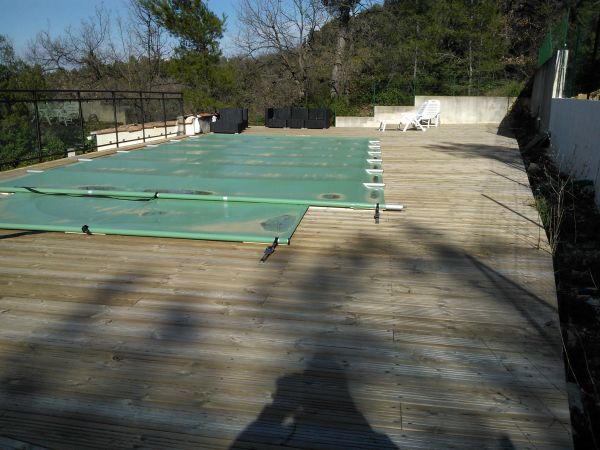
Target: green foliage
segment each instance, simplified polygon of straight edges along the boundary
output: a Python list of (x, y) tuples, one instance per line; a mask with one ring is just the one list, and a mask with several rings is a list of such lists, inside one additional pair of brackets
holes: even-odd
[(14, 105), (14, 108), (9, 105), (3, 104), (0, 107), (0, 169), (6, 169), (12, 167), (8, 163), (12, 161), (16, 161), (15, 167), (20, 161), (31, 157), (36, 148), (36, 141), (26, 108), (23, 104)]
[[(12, 99), (16, 100), (20, 97), (19, 93), (10, 95), (4, 95), (5, 102), (0, 103), (0, 169), (5, 169), (11, 167), (7, 162), (14, 161), (16, 166), (23, 160), (34, 156), (37, 148), (35, 132), (31, 122), (33, 117), (31, 112), (33, 105), (20, 102), (8, 102)], [(16, 57), (13, 47), (6, 36), (0, 35), (0, 89), (22, 89), (43, 88), (45, 84), (41, 70), (38, 66), (30, 67)]]
[(181, 81), (186, 87), (184, 91), (185, 100), (192, 105), (192, 109), (198, 112), (206, 110), (210, 111), (235, 102), (236, 83), (237, 81), (235, 69), (230, 63), (224, 62), (217, 64), (212, 62), (203, 54), (196, 54), (190, 52), (170, 61), (168, 65), (168, 72), (176, 79)]
[(527, 81), (523, 80), (519, 81), (515, 80), (505, 80), (505, 81), (498, 83), (493, 86), (490, 86), (486, 93), (491, 96), (516, 97), (518, 97), (525, 87)]
[(412, 100), (412, 92), (408, 91), (404, 89), (397, 87), (389, 87), (377, 93), (373, 98), (373, 103), (377, 105), (402, 105), (411, 104)]
[(327, 106), (330, 110), (334, 112), (335, 115), (346, 116), (350, 116), (354, 115), (353, 109), (348, 103), (345, 99), (339, 97), (334, 99), (327, 105), (313, 105), (318, 107)]
[(180, 41), (176, 51), (177, 57), (169, 61), (167, 67), (168, 73), (177, 80), (185, 85), (184, 93), (186, 101), (192, 105), (192, 109), (197, 111), (214, 109), (222, 105), (227, 89), (235, 84), (234, 73), (227, 64), (219, 64), (220, 52), (218, 40), (222, 37), (225, 17), (221, 19), (208, 9), (207, 5), (202, 0), (138, 0), (140, 5), (155, 17), (156, 21)]
[(0, 89), (43, 89), (46, 85), (42, 70), (40, 66), (29, 66), (16, 57), (12, 45), (7, 37), (0, 34)]
[[(250, 117), (259, 117), (268, 106), (328, 106), (339, 115), (365, 114), (374, 105), (413, 105), (415, 95), (481, 95), (516, 96), (532, 73), (539, 44), (554, 20), (561, 17), (563, 3), (544, 0), (501, 2), (490, 0), (385, 0), (366, 7), (364, 2), (343, 0), (322, 0), (311, 3), (319, 14), (329, 13), (329, 20), (308, 33), (300, 43), (293, 40), (284, 53), (268, 52), (226, 59), (222, 57), (219, 47), (226, 19), (211, 12), (205, 0), (133, 0), (158, 28), (164, 27), (178, 42), (173, 58), (167, 60), (161, 52), (153, 53), (149, 47), (140, 49), (142, 54), (127, 53), (127, 57), (98, 60), (93, 64), (104, 76), (95, 82), (89, 64), (84, 62), (71, 68), (44, 73), (40, 67), (27, 65), (17, 58), (7, 37), (0, 35), (0, 89), (57, 88), (159, 89), (184, 91), (187, 112), (210, 111), (225, 106), (250, 107)], [(591, 58), (598, 15), (594, 0), (580, 0), (573, 12), (570, 32), (571, 46), (571, 67), (577, 67), (579, 72), (571, 72), (567, 84), (577, 89), (600, 88), (599, 54)], [(6, 123), (16, 140), (20, 139), (14, 124)], [(292, 62), (290, 56), (301, 49), (303, 58)], [(295, 29), (294, 18), (287, 17), (289, 29)], [(16, 112), (2, 111), (2, 118)], [(71, 142), (64, 136), (58, 136), (62, 142)], [(30, 123), (30, 118), (22, 117), (22, 123)], [(106, 48), (97, 54), (107, 54)]]
[(42, 136), (43, 147), (42, 150), (44, 153), (51, 154), (58, 154), (62, 156), (65, 152), (67, 150), (67, 146), (63, 140), (53, 131), (49, 130)]
[(179, 54), (186, 54), (190, 52), (200, 53), (217, 58), (220, 54), (218, 40), (222, 37), (225, 18), (220, 18), (210, 11), (204, 1), (200, 0), (138, 0), (140, 5), (153, 15), (159, 24), (167, 29), (171, 34), (179, 39)]
[(583, 0), (578, 2), (571, 12), (571, 26), (569, 32), (568, 45), (570, 49), (566, 88), (568, 95), (587, 94), (600, 90), (600, 11), (597, 1)]

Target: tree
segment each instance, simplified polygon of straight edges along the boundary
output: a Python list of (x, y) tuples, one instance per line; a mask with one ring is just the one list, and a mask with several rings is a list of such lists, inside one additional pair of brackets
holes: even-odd
[(323, 4), (327, 9), (331, 15), (337, 19), (338, 27), (335, 55), (331, 75), (331, 88), (330, 92), (332, 97), (339, 97), (346, 93), (346, 84), (343, 75), (343, 67), (350, 38), (350, 22), (351, 18), (355, 13), (358, 6), (361, 5), (361, 0), (322, 0)]
[(268, 54), (276, 55), (286, 72), (296, 87), (296, 94), (290, 98), (290, 103), (306, 102), (309, 78), (308, 74), (311, 54), (311, 44), (310, 39), (321, 26), (325, 23), (326, 17), (322, 3), (317, 0), (293, 0), (289, 1), (279, 0), (241, 0), (241, 6), (239, 20), (242, 26), (242, 30), (238, 39), (238, 45), (248, 57), (254, 58)]
[[(5, 169), (11, 166), (10, 162), (14, 162), (17, 166), (23, 158), (30, 157), (36, 146), (36, 136), (31, 123), (34, 117), (31, 103), (23, 102), (23, 92), (8, 92), (3, 94), (2, 102), (0, 102), (0, 169)], [(16, 56), (11, 41), (5, 36), (0, 34), (0, 89), (41, 89), (45, 87), (41, 67), (30, 67)], [(29, 97), (30, 93), (24, 94)]]
[(174, 36), (179, 39), (179, 46), (177, 50), (180, 54), (192, 52), (200, 53), (213, 58), (218, 58), (221, 54), (218, 41), (222, 38), (225, 19), (217, 17), (202, 0), (137, 0), (143, 9), (152, 14), (158, 23), (165, 28)]
[(111, 33), (109, 13), (102, 7), (97, 7), (94, 17), (81, 21), (79, 29), (73, 29), (70, 25), (61, 36), (53, 38), (48, 31), (39, 32), (34, 41), (29, 46), (29, 56), (31, 60), (42, 67), (45, 72), (59, 72), (66, 73), (73, 70), (77, 70), (78, 86), (85, 85), (92, 87), (100, 86), (109, 73), (108, 67), (115, 62), (115, 53), (110, 38)]
[(127, 89), (153, 90), (158, 85), (169, 82), (165, 78), (166, 61), (172, 52), (167, 36), (167, 32), (157, 21), (153, 14), (148, 11), (136, 0), (130, 0), (128, 21), (117, 18), (117, 26), (120, 45), (119, 54), (120, 61), (114, 65), (114, 69), (126, 83)]
[(220, 82), (230, 80), (230, 72), (226, 66), (219, 66), (221, 53), (219, 47), (219, 40), (222, 36), (226, 17), (220, 18), (210, 11), (205, 3), (200, 0), (138, 0), (140, 6), (154, 17), (157, 23), (168, 30), (178, 41), (178, 45), (175, 50), (175, 57), (169, 63), (169, 70), (172, 75), (188, 87), (185, 91), (186, 97), (193, 105), (195, 109), (219, 106), (213, 95)]

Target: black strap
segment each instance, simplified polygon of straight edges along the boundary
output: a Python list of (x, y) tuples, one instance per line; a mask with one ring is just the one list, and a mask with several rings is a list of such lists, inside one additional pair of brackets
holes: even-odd
[(269, 257), (269, 256), (275, 252), (275, 249), (278, 245), (278, 237), (275, 237), (275, 238), (272, 244), (266, 248), (262, 257), (260, 261), (264, 263)]

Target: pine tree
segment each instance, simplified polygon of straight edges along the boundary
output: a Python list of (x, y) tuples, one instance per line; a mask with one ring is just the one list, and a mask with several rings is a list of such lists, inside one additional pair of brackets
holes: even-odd
[(194, 109), (213, 108), (219, 105), (212, 94), (224, 81), (231, 80), (232, 71), (219, 65), (221, 54), (219, 46), (219, 40), (223, 34), (225, 17), (221, 18), (214, 14), (202, 0), (138, 0), (139, 4), (155, 17), (157, 22), (169, 31), (171, 35), (178, 39), (178, 45), (176, 49), (176, 57), (171, 60), (168, 65), (169, 71), (175, 78), (185, 84), (187, 88), (184, 92), (187, 99), (193, 104)]

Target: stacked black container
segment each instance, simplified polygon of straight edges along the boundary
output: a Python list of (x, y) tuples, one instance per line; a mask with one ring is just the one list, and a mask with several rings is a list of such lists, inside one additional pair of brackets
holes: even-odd
[(265, 110), (265, 126), (272, 128), (283, 128), (288, 126), (288, 121), (291, 120), (291, 114), (289, 108), (269, 108)]
[(288, 124), (289, 128), (306, 128), (305, 122), (309, 117), (309, 111), (307, 108), (291, 107), (291, 118)]
[(320, 108), (316, 109), (308, 109), (308, 118), (305, 123), (306, 128), (316, 129), (329, 128), (331, 117), (330, 111), (325, 108)]
[(293, 107), (291, 108), (268, 108), (265, 112), (265, 126), (272, 128), (282, 128), (286, 127), (293, 128), (329, 128), (331, 117), (330, 111), (325, 108), (310, 109), (306, 108)]
[(224, 108), (219, 110), (218, 114), (218, 118), (215, 122), (211, 122), (210, 131), (216, 133), (241, 133), (248, 125), (248, 110), (239, 108)]

